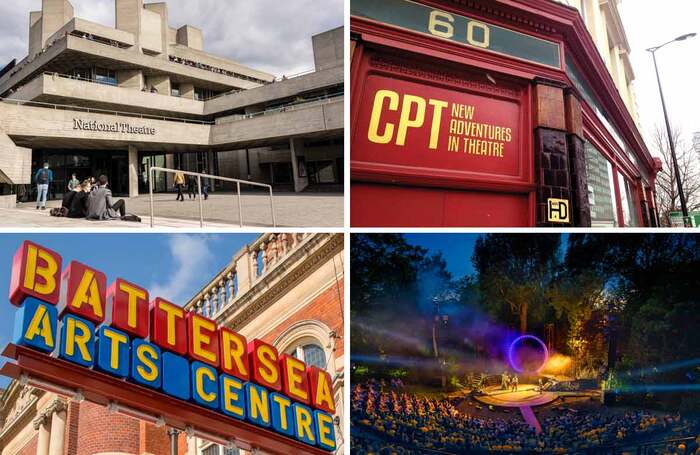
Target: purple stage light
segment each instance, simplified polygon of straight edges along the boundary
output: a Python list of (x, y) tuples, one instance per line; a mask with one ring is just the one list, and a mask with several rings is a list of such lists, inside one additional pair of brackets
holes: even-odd
[(510, 345), (508, 352), (508, 359), (511, 366), (515, 371), (519, 373), (523, 373), (525, 371), (517, 365), (514, 359), (514, 350), (516, 345), (523, 340), (530, 339), (536, 341), (542, 348), (544, 354), (544, 358), (542, 363), (540, 367), (535, 370), (536, 372), (540, 372), (546, 364), (549, 358), (549, 353), (547, 348), (545, 344), (542, 340), (537, 337), (533, 335), (522, 335), (514, 340)]

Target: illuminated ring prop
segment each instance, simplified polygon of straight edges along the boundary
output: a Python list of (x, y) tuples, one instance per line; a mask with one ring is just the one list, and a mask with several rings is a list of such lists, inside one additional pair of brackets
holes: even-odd
[(544, 354), (544, 359), (541, 366), (534, 371), (538, 372), (541, 371), (545, 366), (549, 358), (549, 353), (547, 348), (545, 344), (542, 340), (535, 336), (531, 335), (522, 335), (514, 340), (511, 344), (508, 351), (508, 358), (511, 366), (515, 371), (519, 373), (523, 373), (523, 369), (516, 366), (513, 355), (515, 346), (521, 341), (525, 339), (530, 339), (534, 340), (542, 347)]

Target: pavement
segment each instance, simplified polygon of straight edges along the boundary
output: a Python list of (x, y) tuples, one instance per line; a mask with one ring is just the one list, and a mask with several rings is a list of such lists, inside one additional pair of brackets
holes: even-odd
[[(148, 195), (125, 199), (127, 211), (142, 217), (142, 223), (124, 222), (120, 220), (104, 221), (94, 221), (53, 217), (48, 214), (51, 207), (60, 207), (60, 201), (48, 201), (46, 210), (36, 210), (35, 202), (19, 203), (15, 209), (0, 209), (0, 227), (43, 228), (68, 228), (81, 229), (104, 228), (111, 229), (150, 228), (150, 199)], [(343, 227), (343, 193), (311, 193), (307, 194), (281, 193), (274, 196), (275, 215), (277, 227)], [(200, 208), (198, 200), (185, 198), (185, 202), (175, 201), (175, 194), (155, 194), (154, 199), (154, 228), (174, 228), (195, 229), (200, 227)], [(210, 195), (207, 201), (202, 201), (202, 209), (205, 228), (229, 229), (240, 227), (240, 220), (236, 193), (218, 193)], [(269, 197), (261, 194), (244, 194), (241, 198), (241, 205), (244, 227), (272, 227), (272, 218)]]

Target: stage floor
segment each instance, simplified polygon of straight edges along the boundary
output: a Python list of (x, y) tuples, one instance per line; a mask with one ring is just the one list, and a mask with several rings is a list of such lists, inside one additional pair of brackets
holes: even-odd
[(559, 397), (557, 393), (549, 392), (538, 393), (534, 384), (523, 384), (518, 387), (518, 392), (513, 392), (506, 390), (501, 390), (501, 386), (493, 386), (483, 389), (484, 395), (474, 396), (475, 400), (483, 404), (500, 407), (517, 408), (525, 406), (529, 406), (533, 407), (545, 405), (554, 401)]

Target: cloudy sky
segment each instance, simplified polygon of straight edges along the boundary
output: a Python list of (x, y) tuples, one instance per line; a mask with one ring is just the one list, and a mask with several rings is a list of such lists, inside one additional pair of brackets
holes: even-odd
[[(636, 75), (635, 84), (643, 132), (647, 138), (647, 143), (651, 147), (650, 134), (656, 124), (663, 125), (663, 115), (653, 63), (651, 56), (645, 49), (665, 43), (683, 34), (695, 32), (700, 34), (700, 0), (694, 0), (623, 0), (620, 6), (620, 10), (632, 50), (631, 58)], [(673, 126), (683, 129), (685, 141), (691, 143), (692, 133), (700, 131), (700, 36), (693, 39), (671, 44), (656, 53), (670, 118)]]
[[(205, 51), (229, 58), (276, 75), (293, 74), (313, 68), (312, 35), (343, 25), (343, 0), (168, 0), (170, 26), (176, 27), (189, 24), (204, 30)], [(29, 11), (41, 9), (41, 0), (0, 0), (0, 68), (14, 58), (20, 60), (26, 56), (27, 48)], [(114, 0), (71, 0), (76, 16), (110, 26), (114, 26)]]

